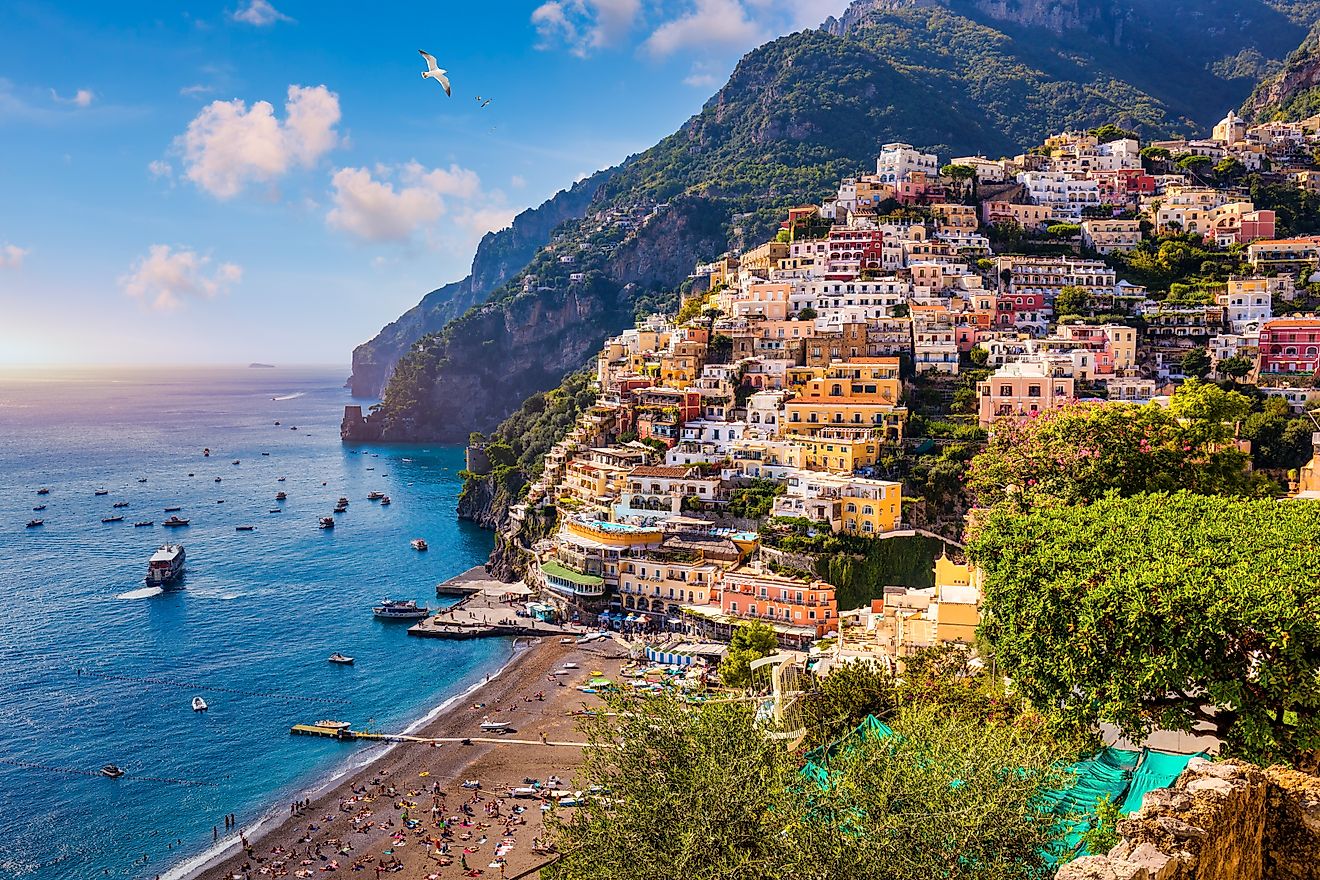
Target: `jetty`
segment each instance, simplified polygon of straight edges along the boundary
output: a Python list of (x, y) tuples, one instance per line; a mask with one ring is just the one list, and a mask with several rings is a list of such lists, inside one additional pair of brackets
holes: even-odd
[(474, 569), (436, 588), (463, 589), (466, 595), (460, 601), (431, 615), (409, 628), (408, 633), (413, 636), (457, 640), (493, 637), (559, 637), (583, 634), (583, 627), (552, 623), (535, 615), (539, 612), (551, 617), (550, 608), (533, 601), (531, 589), (521, 583), (510, 584), (490, 579), (482, 569)]
[(495, 743), (521, 745), (545, 745), (583, 748), (588, 743), (573, 741), (550, 741), (519, 739), (507, 737), (430, 737), (352, 730), (346, 727), (311, 723), (293, 725), (290, 729), (290, 734), (336, 739), (343, 741), (368, 741), (402, 743), (443, 744), (441, 743), (481, 743), (486, 744)]

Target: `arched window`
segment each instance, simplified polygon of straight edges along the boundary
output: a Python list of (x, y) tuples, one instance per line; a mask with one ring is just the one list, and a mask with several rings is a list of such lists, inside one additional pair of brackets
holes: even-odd
[(874, 511), (873, 507), (870, 505), (864, 505), (862, 509), (863, 515), (873, 515)]

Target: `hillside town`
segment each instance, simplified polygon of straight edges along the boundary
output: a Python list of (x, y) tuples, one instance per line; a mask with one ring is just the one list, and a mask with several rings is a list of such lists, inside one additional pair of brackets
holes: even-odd
[[(1230, 112), (1207, 139), (1149, 143), (1111, 126), (1089, 132), (1065, 132), (1014, 158), (940, 157), (898, 142), (884, 145), (873, 173), (845, 179), (824, 203), (789, 209), (773, 239), (695, 268), (677, 315), (651, 314), (606, 343), (594, 362), (594, 402), (543, 459), (543, 468), (510, 511), (505, 534), (525, 535), (524, 520), (551, 509), (551, 531), (525, 539), (526, 578), (559, 617), (653, 636), (672, 650), (712, 650), (747, 621), (768, 624), (784, 649), (809, 650), (825, 664), (867, 658), (897, 669), (903, 658), (932, 645), (973, 642), (979, 619), (978, 573), (960, 555), (961, 515), (943, 523), (907, 500), (893, 461), (903, 449), (925, 451), (941, 441), (929, 427), (935, 417), (962, 421), (961, 437), (981, 436), (1081, 400), (1166, 405), (1181, 382), (1213, 373), (1250, 382), (1300, 415), (1320, 399), (1320, 322), (1309, 286), (1319, 280), (1320, 236), (1281, 237), (1277, 211), (1255, 205), (1239, 183), (1245, 170), (1267, 173), (1279, 186), (1320, 193), (1312, 152), (1320, 140), (1320, 119), (1250, 126)], [(836, 585), (822, 578), (803, 549), (830, 536), (853, 544), (923, 535), (944, 542), (923, 587), (885, 586), (859, 607), (841, 612)], [(1199, 272), (1225, 267), (1222, 276), (1152, 291), (1115, 259), (1168, 244), (1206, 255)], [(1316, 498), (1320, 483), (1315, 457), (1288, 480), (1287, 493)], [(469, 450), (469, 471), (488, 472), (490, 464), (480, 443)]]

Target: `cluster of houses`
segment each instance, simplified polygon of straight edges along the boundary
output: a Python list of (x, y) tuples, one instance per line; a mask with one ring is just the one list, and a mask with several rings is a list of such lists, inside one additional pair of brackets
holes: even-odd
[[(978, 620), (976, 572), (948, 559), (938, 560), (931, 590), (889, 589), (872, 606), (840, 615), (833, 586), (764, 541), (758, 527), (767, 515), (809, 530), (879, 540), (906, 534), (901, 483), (884, 479), (885, 461), (903, 440), (908, 415), (903, 380), (910, 372), (952, 378), (973, 363), (994, 371), (976, 386), (976, 418), (985, 428), (1004, 418), (1025, 418), (1086, 396), (1139, 402), (1158, 401), (1187, 351), (1203, 347), (1215, 361), (1245, 357), (1260, 383), (1301, 408), (1315, 392), (1306, 383), (1269, 380), (1313, 376), (1320, 367), (1320, 317), (1275, 317), (1275, 304), (1288, 301), (1320, 259), (1320, 238), (1275, 240), (1273, 211), (1258, 210), (1233, 186), (1208, 186), (1186, 173), (1150, 174), (1135, 139), (1066, 133), (1015, 159), (954, 158), (966, 171), (942, 174), (938, 157), (899, 143), (884, 146), (875, 174), (846, 179), (826, 203), (792, 209), (775, 239), (696, 268), (693, 293), (679, 317), (652, 315), (606, 343), (596, 359), (597, 401), (544, 459), (544, 470), (511, 514), (514, 530), (533, 508), (556, 507), (556, 531), (531, 547), (530, 581), (567, 613), (721, 641), (748, 619), (770, 623), (785, 647), (802, 647), (831, 634), (837, 656), (861, 652), (891, 660), (939, 641), (970, 641)], [(1098, 255), (1135, 248), (1146, 234), (1167, 229), (1201, 233), (1209, 247), (1244, 246), (1255, 276), (1230, 279), (1213, 304), (1171, 306), (1123, 279)], [(1286, 167), (1287, 156), (1317, 138), (1317, 121), (1249, 127), (1230, 113), (1210, 140), (1157, 144), (1172, 153), (1237, 158), (1246, 168)], [(1081, 228), (1073, 252), (1049, 256), (994, 253), (986, 226), (1009, 220), (1031, 230), (1068, 222)], [(1061, 299), (1081, 296), (1106, 313), (1140, 320), (1058, 320)]]

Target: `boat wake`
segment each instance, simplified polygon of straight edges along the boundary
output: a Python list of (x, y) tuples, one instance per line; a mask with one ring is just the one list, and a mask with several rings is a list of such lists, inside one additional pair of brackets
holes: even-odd
[(296, 399), (305, 396), (305, 392), (299, 392), (281, 396), (272, 397), (272, 401), (284, 401)]
[(162, 594), (164, 591), (158, 587), (144, 587), (119, 594), (114, 598), (122, 600), (131, 600), (148, 598)]

